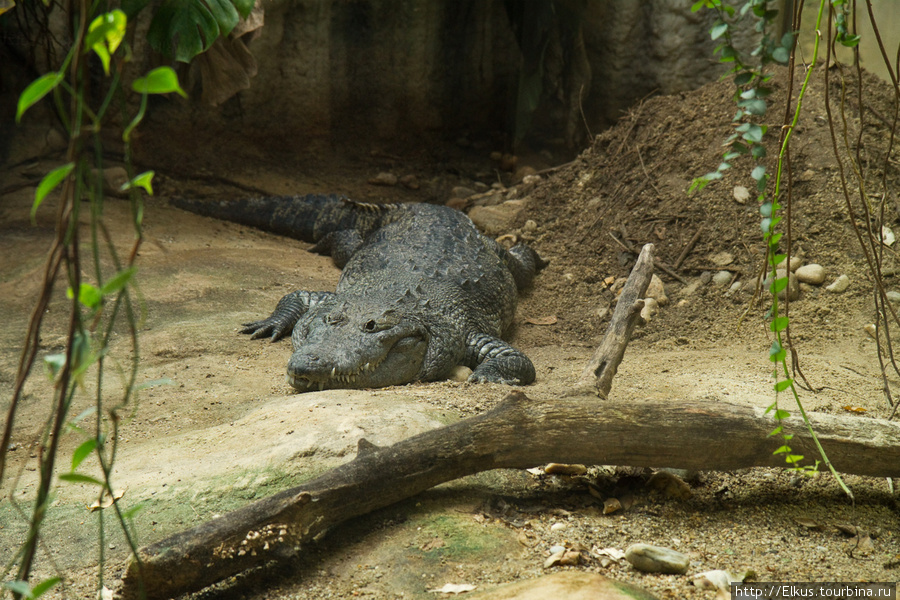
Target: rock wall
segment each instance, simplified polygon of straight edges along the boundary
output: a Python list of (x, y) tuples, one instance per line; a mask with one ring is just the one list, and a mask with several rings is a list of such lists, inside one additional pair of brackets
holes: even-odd
[[(511, 141), (517, 132), (578, 146), (589, 132), (596, 133), (615, 121), (635, 101), (653, 92), (666, 93), (695, 88), (721, 74), (708, 34), (714, 15), (708, 11), (692, 13), (684, 0), (610, 0), (598, 3), (581, 0), (512, 1), (486, 0), (259, 0), (261, 27), (206, 54), (189, 67), (182, 64), (180, 76), (191, 93), (192, 101), (167, 100), (153, 104), (156, 126), (225, 128), (259, 136), (281, 136), (289, 140), (332, 135), (347, 131), (359, 136), (388, 139), (431, 131), (505, 131)], [(134, 73), (141, 73), (163, 62), (145, 42), (146, 22), (138, 22), (132, 41), (135, 52)], [(10, 127), (17, 95), (28, 80), (8, 78), (2, 79), (0, 124)], [(29, 57), (8, 34), (0, 39), (0, 57), (5, 63)], [(5, 32), (16, 26), (10, 12), (0, 18)], [(231, 81), (240, 92), (220, 91)], [(65, 46), (64, 33), (55, 36)]]

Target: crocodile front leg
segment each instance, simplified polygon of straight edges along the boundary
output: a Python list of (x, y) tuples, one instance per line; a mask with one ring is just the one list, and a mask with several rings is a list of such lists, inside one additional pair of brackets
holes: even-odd
[(534, 366), (528, 357), (499, 338), (485, 334), (477, 333), (471, 333), (467, 336), (466, 345), (466, 351), (463, 364), (473, 369), (473, 373), (469, 376), (468, 381), (478, 383), (486, 382), (513, 385), (526, 385), (532, 383), (536, 376)]
[(244, 324), (241, 333), (250, 334), (252, 339), (257, 339), (269, 336), (273, 342), (291, 333), (296, 323), (305, 313), (318, 304), (334, 296), (332, 292), (318, 292), (296, 291), (282, 297), (278, 303), (274, 312), (267, 318), (262, 320)]

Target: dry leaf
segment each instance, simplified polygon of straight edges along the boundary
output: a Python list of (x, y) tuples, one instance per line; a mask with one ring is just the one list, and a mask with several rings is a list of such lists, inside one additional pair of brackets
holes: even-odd
[(426, 590), (430, 593), (457, 594), (463, 593), (475, 590), (477, 586), (469, 584), (453, 584), (447, 583), (442, 588)]
[(621, 509), (622, 506), (619, 500), (615, 498), (609, 498), (604, 501), (604, 505), (603, 512), (605, 515), (613, 513)]
[(867, 412), (867, 409), (862, 407), (857, 407), (849, 405), (847, 405), (842, 407), (845, 411), (857, 413), (863, 413)]
[(557, 317), (554, 315), (548, 315), (550, 316), (527, 318), (525, 318), (525, 322), (529, 324), (545, 326), (550, 325), (557, 323)]
[(606, 548), (599, 549), (594, 547), (591, 552), (594, 556), (599, 558), (604, 556), (612, 559), (616, 561), (621, 560), (625, 558), (625, 552), (617, 548), (610, 547)]
[(124, 490), (114, 490), (112, 496), (105, 492), (101, 500), (96, 500), (87, 508), (92, 512), (110, 507), (116, 501), (123, 497), (125, 492)]
[(543, 564), (543, 568), (547, 569), (557, 564), (561, 561), (567, 550), (563, 549), (551, 555), (547, 558)]
[(517, 541), (522, 545), (526, 547), (531, 547), (535, 546), (538, 542), (537, 535), (533, 531), (527, 530), (521, 530), (517, 536)]

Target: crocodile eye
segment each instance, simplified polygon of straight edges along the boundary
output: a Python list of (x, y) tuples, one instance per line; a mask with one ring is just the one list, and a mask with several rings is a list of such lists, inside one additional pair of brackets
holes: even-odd
[(377, 324), (375, 320), (370, 320), (365, 323), (363, 327), (364, 331), (368, 332), (372, 332), (376, 331), (377, 327)]

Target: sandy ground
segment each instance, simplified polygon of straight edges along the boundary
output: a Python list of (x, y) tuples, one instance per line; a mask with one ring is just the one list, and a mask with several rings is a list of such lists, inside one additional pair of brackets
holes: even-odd
[[(507, 391), (500, 386), (439, 382), (379, 390), (295, 395), (283, 378), (290, 345), (249, 340), (237, 332), (239, 324), (268, 314), (282, 295), (296, 289), (332, 289), (339, 274), (327, 258), (308, 253), (307, 244), (184, 213), (165, 204), (168, 195), (246, 195), (252, 187), (272, 193), (338, 191), (367, 200), (435, 200), (448, 198), (451, 187), (496, 178), (488, 143), (479, 148), (452, 143), (423, 152), (356, 146), (353, 151), (318, 147), (304, 155), (278, 161), (261, 150), (245, 149), (243, 158), (195, 154), (195, 173), (188, 174), (178, 156), (158, 157), (149, 139), (147, 156), (160, 170), (158, 197), (148, 200), (139, 264), (141, 382), (164, 382), (141, 391), (120, 430), (116, 480), (127, 506), (143, 503), (133, 522), (141, 544), (148, 543), (305, 480), (351, 458), (360, 436), (384, 445), (495, 406)], [(644, 470), (596, 467), (584, 478), (567, 479), (514, 471), (484, 473), (445, 485), (337, 528), (295, 560), (250, 573), (193, 596), (197, 598), (435, 598), (427, 591), (449, 582), (477, 584), (479, 590), (557, 570), (582, 569), (637, 583), (664, 598), (712, 598), (715, 594), (694, 588), (690, 575), (709, 569), (750, 570), (765, 581), (895, 581), (899, 564), (896, 497), (885, 480), (848, 477), (857, 499), (851, 504), (828, 475), (805, 477), (781, 470), (700, 473), (688, 479), (694, 495), (681, 501), (647, 488)], [(701, 224), (707, 231), (681, 270), (687, 285), (663, 276), (670, 302), (630, 345), (612, 392), (616, 400), (697, 400), (767, 406), (772, 402), (767, 333), (757, 308), (738, 326), (752, 292), (726, 295), (726, 288), (699, 282), (720, 251), (733, 253), (736, 279), (751, 280), (759, 262), (756, 207), (734, 203), (728, 180), (689, 200), (683, 192), (693, 173), (684, 166), (715, 160), (720, 132), (712, 125), (728, 121), (727, 88), (714, 86), (634, 113), (571, 166), (542, 178), (519, 220), (532, 219), (537, 228), (511, 229), (553, 261), (522, 301), (512, 340), (535, 361), (539, 380), (525, 391), (534, 398), (552, 400), (577, 376), (603, 332), (612, 295), (602, 281), (627, 274), (632, 259), (608, 235), (622, 232), (637, 245), (652, 240), (670, 264)], [(816, 140), (805, 142), (798, 164), (811, 166), (816, 195), (802, 215), (802, 248), (810, 261), (824, 262), (830, 278), (847, 272), (854, 283), (843, 296), (808, 287), (791, 307), (804, 373), (821, 391), (802, 395), (806, 408), (858, 419), (888, 417), (873, 341), (862, 328), (872, 320), (870, 284), (835, 195), (834, 172), (822, 156), (811, 156)], [(0, 293), (4, 327), (0, 333), (0, 381), (4, 411), (53, 228), (50, 202), (31, 226), (29, 174), (53, 166), (52, 159), (7, 170), (9, 183), (23, 182), (0, 203), (0, 256)], [(97, 515), (85, 509), (94, 499), (86, 486), (60, 485), (44, 537), (38, 573), (66, 572), (68, 597), (87, 597), (96, 583)], [(10, 470), (0, 502), (0, 558), (9, 560), (26, 529), (19, 508), (27, 508), (35, 484), (36, 436), (45, 418), (50, 386), (35, 368), (17, 417)], [(600, 549), (625, 547), (637, 542), (665, 545), (690, 554), (689, 576), (641, 574), (622, 561), (603, 561)], [(60, 284), (45, 318), (41, 353), (58, 352), (63, 346), (67, 304)], [(130, 244), (127, 202), (110, 199), (104, 212), (119, 247)], [(371, 187), (366, 180), (383, 170), (417, 175), (421, 189)], [(678, 143), (676, 123), (688, 121), (678, 110), (694, 110), (694, 136), (675, 165), (668, 143)], [(580, 566), (542, 568), (554, 544), (582, 550)], [(120, 533), (103, 541), (114, 577), (127, 550)], [(112, 342), (113, 365), (126, 366), (129, 349), (126, 331), (117, 331)], [(76, 415), (93, 402), (94, 384), (89, 376), (70, 413)], [(71, 431), (61, 440), (62, 471), (82, 436)], [(607, 515), (587, 484), (600, 496), (624, 499), (627, 508)], [(870, 547), (836, 529), (846, 523), (869, 532)], [(114, 401), (120, 381), (112, 368), (104, 389)], [(528, 324), (551, 316), (551, 325)]]

